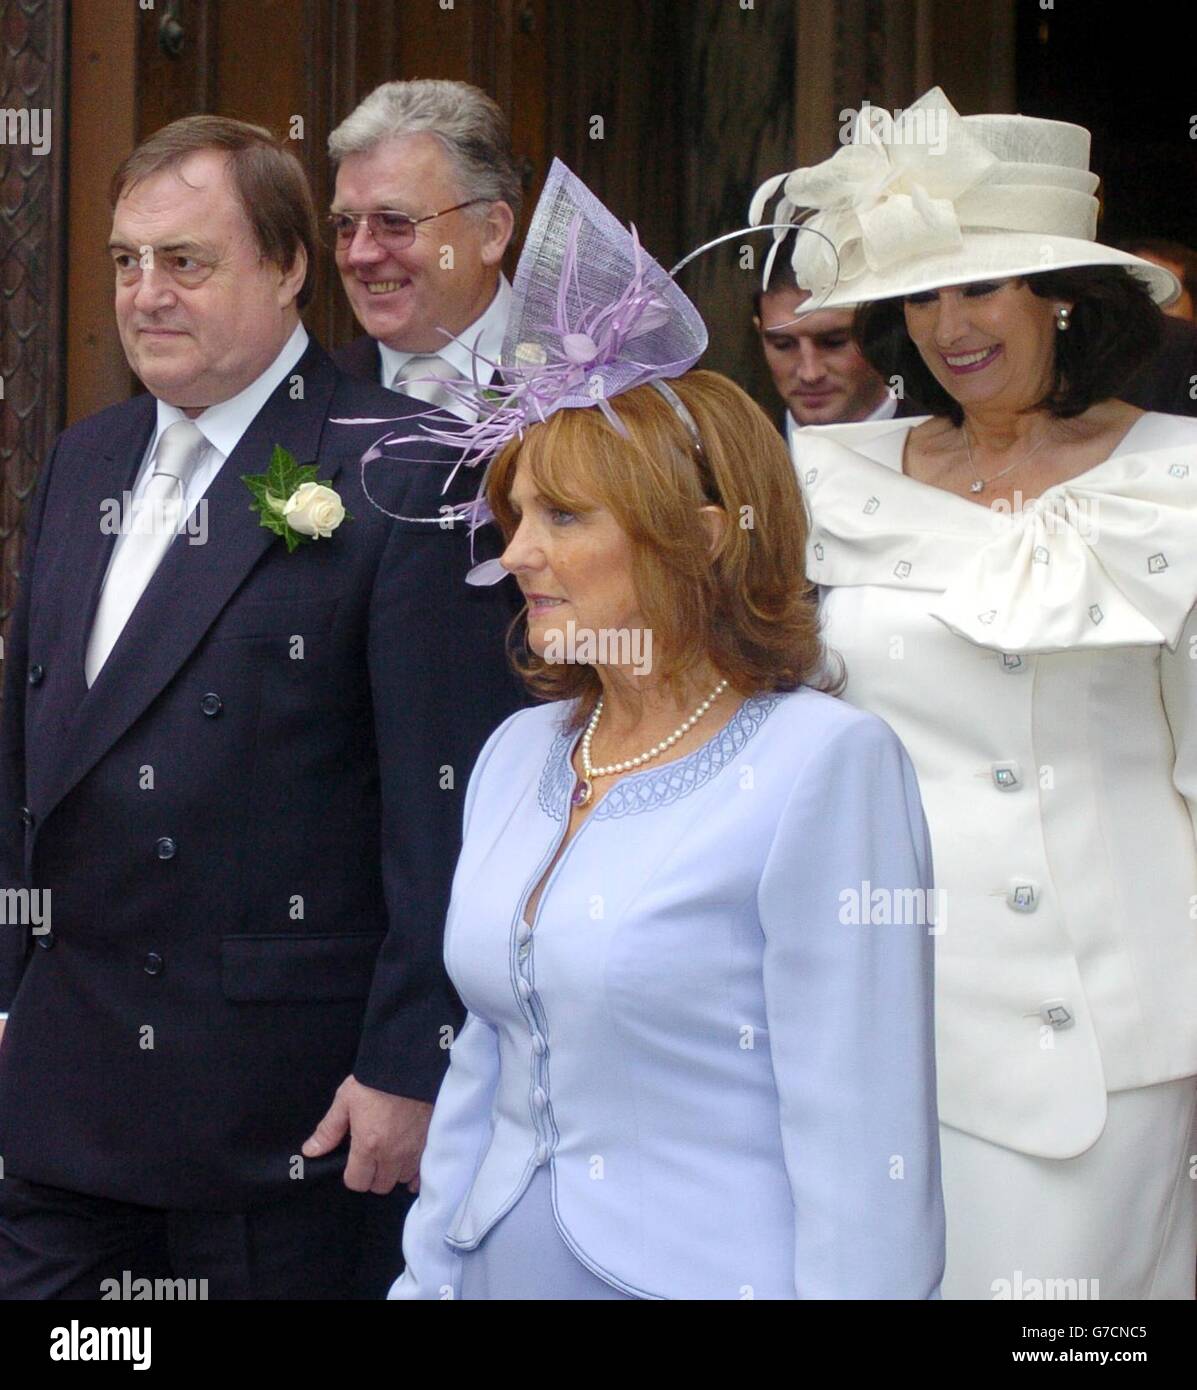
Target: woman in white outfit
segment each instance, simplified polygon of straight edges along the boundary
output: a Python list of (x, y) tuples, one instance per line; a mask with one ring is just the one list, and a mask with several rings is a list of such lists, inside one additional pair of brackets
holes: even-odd
[[(936, 88), (895, 121), (873, 109), (834, 159), (784, 178), (785, 213), (814, 208), (804, 221), (834, 243), (838, 267), (820, 237), (798, 236), (794, 267), (815, 308), (859, 304), (854, 332), (874, 366), (935, 412), (927, 418), (802, 430), (793, 452), (812, 516), (807, 569), (821, 589), (826, 639), (847, 665), (846, 699), (885, 718), (907, 746), (920, 777), (943, 904), (936, 946), (936, 1031), (947, 1252), (944, 1298), (1193, 1298), (1197, 1187), (1190, 1176), (1197, 1053), (1197, 421), (1139, 411), (1116, 398), (1158, 333), (1159, 310), (1179, 289), (1168, 271), (1095, 243), (1097, 178), (1088, 172), (1088, 133), (1077, 126), (1016, 116), (960, 117)], [(783, 181), (775, 179), (758, 194), (758, 211)]]

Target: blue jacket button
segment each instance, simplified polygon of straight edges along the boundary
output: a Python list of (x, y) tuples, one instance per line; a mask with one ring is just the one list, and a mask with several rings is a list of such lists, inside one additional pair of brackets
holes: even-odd
[(223, 707), (223, 702), (217, 694), (210, 692), (203, 695), (200, 702), (200, 706), (203, 714), (208, 717), (215, 717), (220, 713)]
[(177, 845), (174, 839), (170, 837), (162, 837), (157, 841), (156, 848), (157, 857), (162, 860), (167, 860), (173, 858), (177, 851)]
[(155, 976), (161, 974), (164, 968), (164, 960), (158, 953), (150, 952), (145, 956), (143, 967), (145, 973), (151, 976)]

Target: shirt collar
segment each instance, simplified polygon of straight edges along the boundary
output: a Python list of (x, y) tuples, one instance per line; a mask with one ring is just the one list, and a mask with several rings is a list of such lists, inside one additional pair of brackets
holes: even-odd
[(896, 416), (898, 405), (898, 400), (891, 392), (887, 392), (881, 403), (874, 411), (864, 418), (862, 422), (881, 421), (890, 419)]
[[(437, 355), (451, 366), (468, 382), (474, 378), (475, 352), (489, 363), (499, 363), (512, 301), (512, 288), (506, 277), (501, 275), (495, 294), (485, 312), (453, 340), (449, 341), (434, 354), (397, 351), (379, 341), (382, 385), (391, 386), (398, 371), (414, 356)], [(490, 381), (491, 370), (484, 362), (477, 373), (484, 385)]]
[[(249, 426), (270, 397), (307, 351), (309, 338), (303, 324), (299, 322), (272, 364), (248, 386), (232, 398), (207, 408), (193, 420), (210, 445), (227, 459)], [(156, 431), (151, 446), (151, 454), (165, 429), (177, 421), (189, 418), (180, 409), (158, 398)]]
[[(857, 423), (889, 420), (897, 415), (898, 400), (892, 393), (887, 392), (880, 405), (872, 412)], [(787, 443), (792, 447), (795, 439), (796, 433), (801, 428), (787, 409), (785, 416), (785, 426)]]

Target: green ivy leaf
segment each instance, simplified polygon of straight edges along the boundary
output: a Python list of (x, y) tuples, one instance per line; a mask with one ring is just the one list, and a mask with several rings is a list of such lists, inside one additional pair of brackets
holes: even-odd
[[(259, 513), (259, 524), (283, 538), (290, 554), (301, 545), (310, 544), (316, 537), (304, 535), (294, 530), (282, 515), (281, 508), (297, 489), (307, 483), (314, 483), (331, 489), (331, 479), (317, 480), (317, 467), (313, 464), (299, 465), (293, 454), (280, 445), (275, 445), (266, 471), (256, 475), (242, 475), (241, 479), (251, 494), (250, 509)], [(346, 511), (344, 520), (353, 520), (352, 515)]]

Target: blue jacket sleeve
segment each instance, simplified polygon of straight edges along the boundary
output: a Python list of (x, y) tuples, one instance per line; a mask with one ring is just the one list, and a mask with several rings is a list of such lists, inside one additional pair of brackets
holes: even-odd
[(461, 1256), (444, 1241), (454, 1215), (467, 1195), (491, 1134), (491, 1110), (499, 1073), (499, 1056), (496, 1030), (473, 1013), (469, 1015), (450, 1051), (450, 1066), (439, 1094), (421, 1164), (419, 1197), (407, 1217), (403, 1237), (404, 1273), (392, 1286), (388, 1298), (400, 1300), (428, 1300), (459, 1297)]
[(767, 1022), (780, 1105), (783, 1147), (794, 1204), (796, 1297), (803, 1299), (924, 1299), (937, 1297), (944, 1261), (944, 1221), (940, 1182), (933, 1025), (933, 940), (927, 919), (932, 890), (930, 846), (914, 771), (896, 736), (879, 719), (863, 714), (835, 733), (812, 758), (792, 792), (769, 854), (757, 898), (765, 938), (764, 979)]

